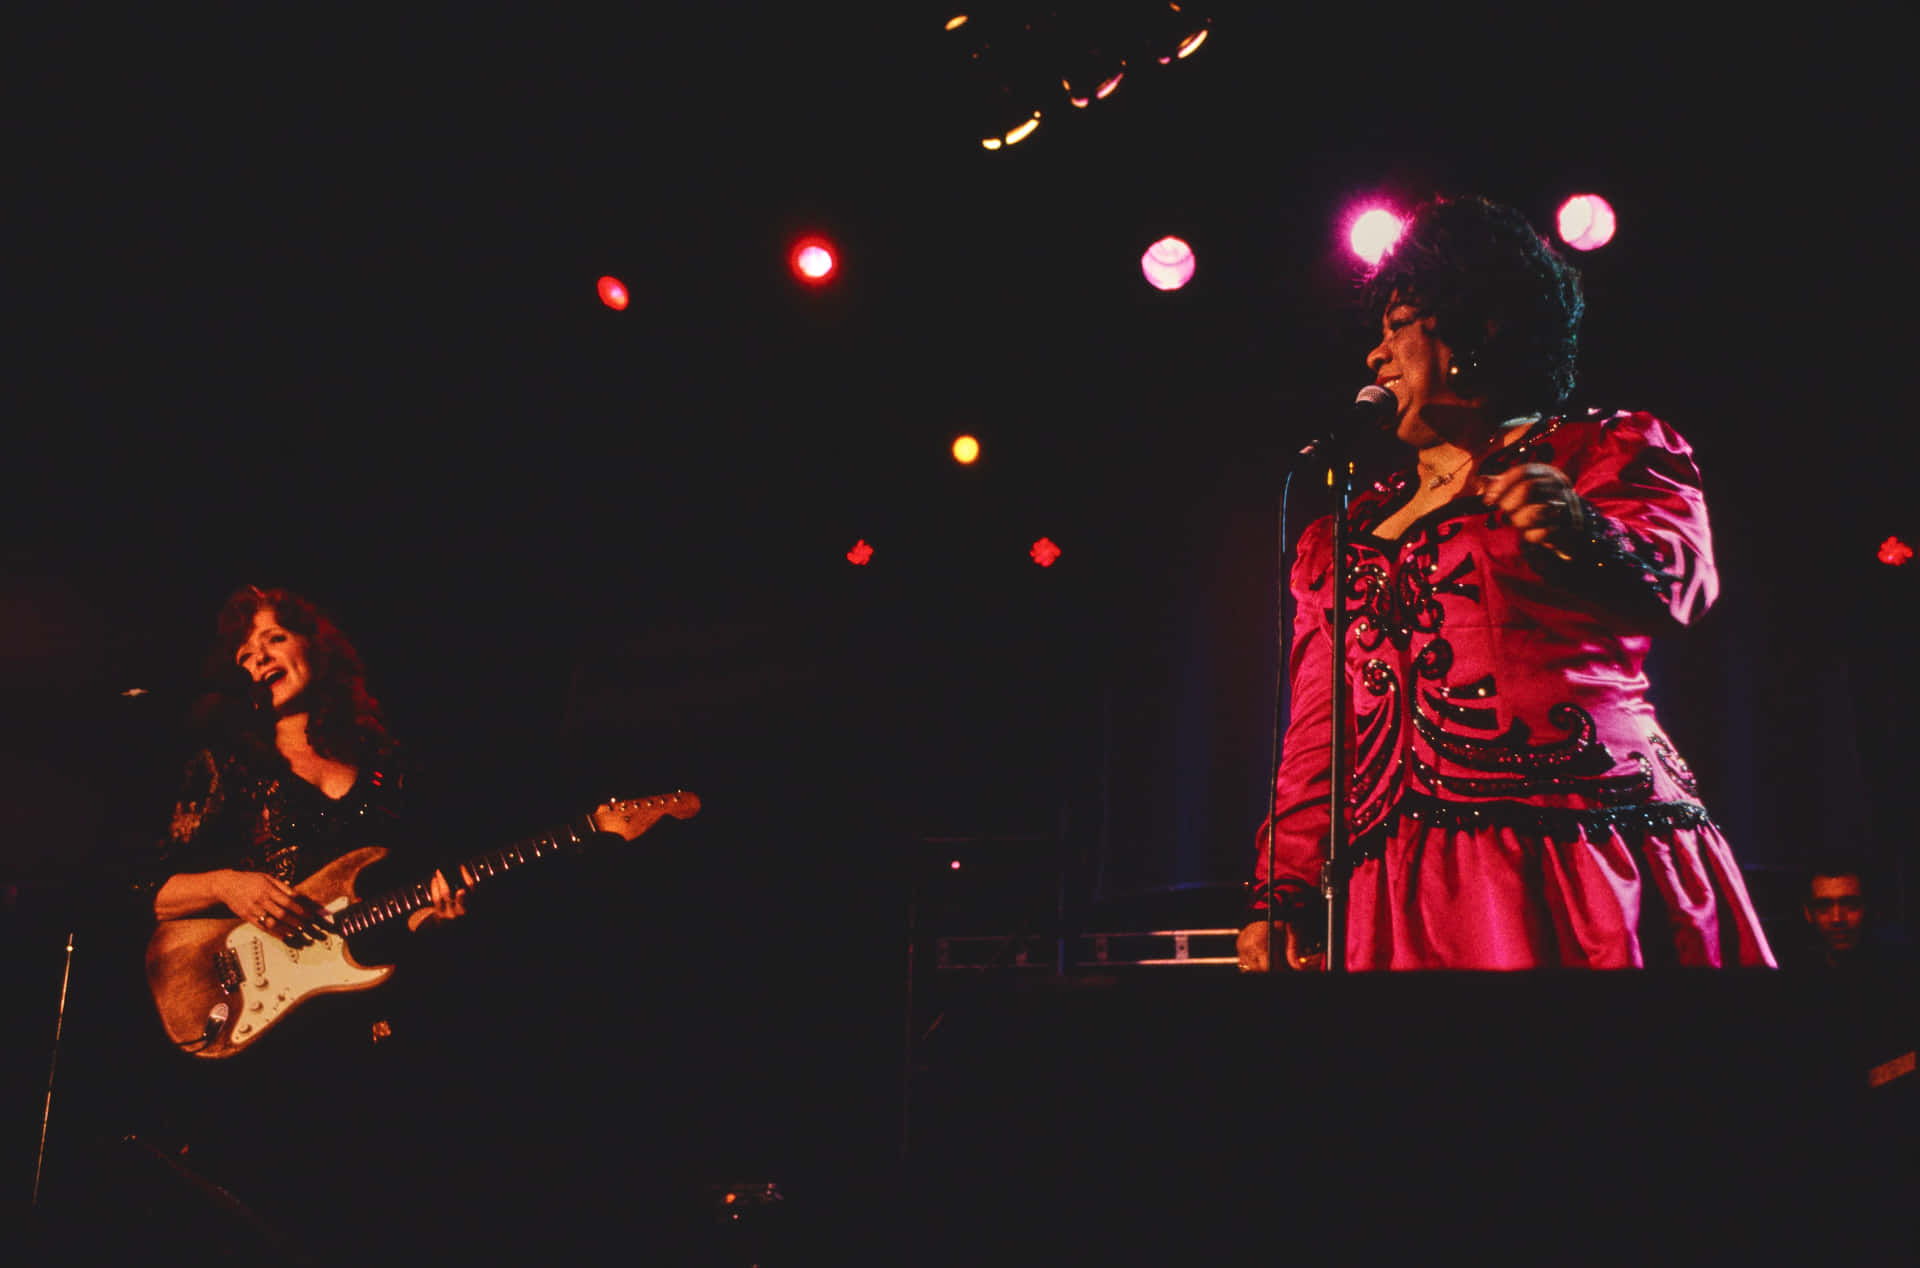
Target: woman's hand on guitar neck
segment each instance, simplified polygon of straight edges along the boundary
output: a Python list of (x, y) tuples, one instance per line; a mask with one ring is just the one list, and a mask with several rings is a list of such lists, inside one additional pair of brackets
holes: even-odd
[(457, 890), (452, 889), (442, 871), (436, 870), (430, 882), (429, 888), (433, 903), (431, 907), (423, 908), (409, 915), (407, 923), (410, 930), (417, 930), (429, 924), (455, 919), (466, 914), (464, 899), (474, 879), (468, 869), (461, 867), (463, 887)]

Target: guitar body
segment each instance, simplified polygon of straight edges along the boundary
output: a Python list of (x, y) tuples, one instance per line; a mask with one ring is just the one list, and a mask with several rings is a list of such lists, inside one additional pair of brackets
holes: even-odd
[[(160, 922), (149, 942), (146, 958), (147, 979), (164, 1029), (175, 1044), (202, 1058), (227, 1058), (243, 1050), (302, 1001), (316, 994), (367, 989), (388, 979), (392, 966), (366, 967), (351, 959), (344, 936), (329, 933), (297, 949), (251, 924), (234, 918), (193, 917)], [(364, 868), (388, 854), (384, 848), (371, 847), (349, 852), (294, 887), (334, 914), (355, 901), (354, 880)]]

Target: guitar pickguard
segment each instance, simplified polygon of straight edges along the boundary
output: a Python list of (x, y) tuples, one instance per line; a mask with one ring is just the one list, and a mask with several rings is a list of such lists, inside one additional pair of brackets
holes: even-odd
[[(393, 971), (391, 966), (368, 968), (356, 964), (346, 952), (346, 940), (336, 934), (324, 934), (302, 947), (293, 947), (250, 924), (241, 924), (227, 936), (227, 949), (234, 953), (245, 974), (232, 1015), (229, 1041), (236, 1049), (250, 1043), (301, 1001), (317, 993), (366, 989), (381, 982)], [(327, 905), (329, 915), (346, 908), (350, 900), (344, 896)]]

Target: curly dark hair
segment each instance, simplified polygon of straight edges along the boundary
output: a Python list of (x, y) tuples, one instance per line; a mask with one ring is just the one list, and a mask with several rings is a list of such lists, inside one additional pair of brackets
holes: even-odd
[(396, 748), (385, 726), (380, 705), (367, 688), (364, 665), (359, 652), (331, 616), (307, 598), (289, 590), (245, 586), (228, 596), (216, 618), (216, 636), (202, 669), (207, 682), (219, 685), (195, 706), (194, 719), (262, 759), (273, 753), (273, 717), (235, 676), (234, 656), (252, 629), (257, 612), (270, 609), (281, 626), (304, 637), (311, 680), (308, 688), (308, 738), (317, 754), (337, 760), (360, 764)]
[(1435, 318), (1434, 335), (1460, 354), (1471, 356), (1490, 406), (1503, 416), (1559, 411), (1573, 390), (1579, 326), (1585, 308), (1578, 272), (1552, 248), (1519, 212), (1479, 197), (1435, 199), (1416, 207), (1394, 247), (1364, 280), (1360, 302), (1375, 327), (1395, 296)]

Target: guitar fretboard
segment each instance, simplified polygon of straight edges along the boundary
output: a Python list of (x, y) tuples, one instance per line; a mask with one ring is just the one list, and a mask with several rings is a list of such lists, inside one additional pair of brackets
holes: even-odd
[[(460, 865), (472, 874), (477, 883), (503, 874), (517, 867), (583, 844), (599, 831), (589, 815), (463, 861)], [(333, 923), (342, 935), (354, 935), (396, 918), (400, 918), (432, 905), (430, 881), (423, 881), (354, 902), (336, 915)], [(463, 884), (457, 869), (451, 869), (448, 878), (456, 889)]]

